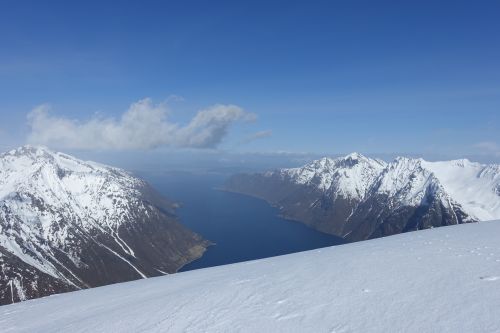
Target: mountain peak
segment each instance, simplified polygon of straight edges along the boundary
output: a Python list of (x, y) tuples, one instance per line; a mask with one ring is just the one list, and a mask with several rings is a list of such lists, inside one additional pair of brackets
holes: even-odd
[[(127, 177), (128, 173), (123, 170), (93, 162), (80, 160), (72, 156), (59, 152), (55, 152), (44, 146), (25, 145), (0, 155), (0, 176), (4, 176), (0, 181), (0, 186), (4, 185), (8, 183), (17, 184), (25, 183), (25, 179), (41, 173), (46, 177), (55, 173), (59, 178), (67, 173), (75, 172), (87, 177), (94, 173), (107, 174), (115, 173), (120, 176)], [(0, 188), (0, 194), (6, 190)]]
[(365, 156), (357, 152), (353, 152), (342, 158), (345, 159), (357, 160), (364, 159), (368, 159)]
[(477, 164), (477, 163), (472, 162), (468, 159), (466, 158), (462, 158), (464, 159), (459, 159), (450, 161), (451, 163), (455, 165), (463, 168), (469, 166)]
[(369, 188), (386, 163), (380, 160), (371, 159), (355, 152), (343, 157), (334, 159), (326, 157), (313, 161), (303, 167), (288, 169), (283, 169), (278, 172), (283, 177), (288, 177), (298, 184), (305, 184), (312, 185), (324, 192), (328, 191), (342, 194), (352, 198), (359, 198), (365, 196)]
[(385, 161), (378, 159), (374, 159), (361, 154), (356, 152), (354, 152), (344, 156), (336, 159), (335, 162), (336, 167), (346, 168), (348, 169), (360, 166), (362, 168), (378, 169), (385, 166), (387, 164)]
[(38, 156), (46, 154), (52, 155), (55, 153), (45, 146), (27, 144), (11, 150), (3, 155), (12, 155), (16, 156), (25, 155), (31, 155)]

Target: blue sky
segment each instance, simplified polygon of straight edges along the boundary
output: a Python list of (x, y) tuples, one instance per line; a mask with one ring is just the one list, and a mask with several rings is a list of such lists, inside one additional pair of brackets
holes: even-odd
[[(130, 149), (215, 149), (233, 152), (306, 152), (330, 154), (358, 151), (369, 154), (388, 153), (457, 156), (482, 155), (498, 162), (500, 154), (500, 3), (496, 1), (262, 1), (123, 1), (0, 1), (0, 140), (3, 147), (18, 145), (30, 140), (56, 145), (65, 141), (68, 149), (115, 149), (127, 151), (128, 146), (90, 144), (84, 148), (70, 133), (76, 133), (84, 138), (105, 127), (98, 125), (81, 128), (92, 119), (119, 129), (115, 142), (130, 131), (120, 120), (132, 104), (150, 97), (151, 104), (147, 110), (160, 108), (167, 115), (166, 127), (177, 124), (173, 132), (163, 128), (132, 129), (137, 136), (155, 131), (159, 137)], [(39, 131), (34, 134), (33, 122), (28, 122), (27, 115), (44, 103), (44, 119), (34, 118)], [(191, 125), (199, 110), (208, 110), (202, 122)], [(60, 128), (51, 123), (63, 125), (68, 137), (53, 134)]]

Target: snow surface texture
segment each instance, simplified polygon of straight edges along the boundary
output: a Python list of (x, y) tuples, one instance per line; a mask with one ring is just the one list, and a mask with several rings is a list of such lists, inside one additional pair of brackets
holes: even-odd
[(283, 256), (211, 268), (63, 294), (0, 307), (0, 324), (4, 332), (316, 332), (500, 332), (500, 245), (497, 238), (500, 233), (500, 220), (459, 225), (426, 230)]
[(395, 202), (400, 205), (416, 206), (424, 204), (430, 193), (437, 194), (445, 207), (451, 207), (453, 203), (458, 205), (474, 220), (485, 220), (500, 219), (500, 165), (487, 165), (471, 162), (467, 159), (436, 162), (429, 162), (422, 159), (399, 157), (390, 163), (377, 159), (372, 159), (357, 153), (353, 153), (344, 157), (334, 159), (326, 157), (312, 162), (300, 168), (283, 169), (266, 173), (269, 177), (277, 174), (298, 184), (317, 186), (319, 190), (357, 200), (364, 200), (367, 195), (375, 193), (386, 194)]

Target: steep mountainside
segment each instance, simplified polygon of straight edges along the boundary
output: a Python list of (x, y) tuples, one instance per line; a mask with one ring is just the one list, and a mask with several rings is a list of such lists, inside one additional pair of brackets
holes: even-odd
[(302, 222), (324, 232), (340, 236), (352, 241), (374, 238), (414, 230), (475, 221), (496, 219), (500, 218), (500, 165), (484, 165), (466, 160), (459, 160), (440, 162), (428, 162), (423, 160), (400, 157), (389, 163), (354, 153), (344, 157), (335, 159), (325, 158), (310, 163), (300, 168), (284, 169), (258, 174), (244, 174), (236, 175), (229, 179), (225, 186), (226, 190), (242, 193), (262, 198), (279, 207), (284, 217)]
[(160, 196), (145, 182), (119, 169), (82, 161), (61, 153), (54, 153), (44, 148), (27, 146), (0, 155), (0, 305), (52, 294), (58, 292), (74, 290), (170, 273), (203, 254), (208, 242), (185, 228), (176, 221), (172, 204)]

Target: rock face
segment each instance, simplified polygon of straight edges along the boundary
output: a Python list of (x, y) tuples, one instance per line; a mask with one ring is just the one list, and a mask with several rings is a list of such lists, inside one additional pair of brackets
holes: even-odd
[(27, 146), (0, 155), (0, 305), (62, 292), (172, 273), (185, 264), (201, 256), (210, 243), (177, 222), (174, 212), (174, 205), (155, 192), (146, 182), (134, 177), (122, 170), (90, 162), (81, 161), (65, 154), (52, 152), (44, 148)]
[(225, 185), (225, 189), (262, 198), (280, 208), (282, 215), (287, 218), (302, 222), (318, 230), (339, 236), (351, 241), (362, 240), (433, 227), (500, 218), (500, 165), (484, 165), (466, 160), (459, 160), (440, 162), (428, 162), (424, 160), (400, 157), (389, 163), (354, 153), (344, 157), (335, 159), (323, 158), (299, 168), (283, 169), (257, 174), (241, 174), (231, 177)]

